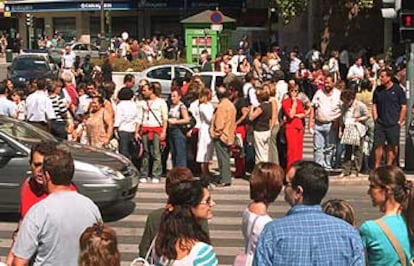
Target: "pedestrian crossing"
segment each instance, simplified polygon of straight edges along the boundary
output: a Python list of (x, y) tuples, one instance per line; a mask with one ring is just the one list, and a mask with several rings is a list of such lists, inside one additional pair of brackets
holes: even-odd
[[(234, 179), (231, 187), (221, 188), (216, 188), (211, 191), (212, 198), (217, 203), (213, 208), (214, 216), (209, 222), (209, 229), (212, 242), (219, 260), (219, 265), (232, 265), (235, 255), (244, 249), (244, 243), (241, 228), (241, 222), (242, 212), (249, 202), (249, 190), (248, 181), (240, 179)], [(135, 204), (135, 208), (131, 214), (119, 220), (106, 222), (117, 232), (120, 253), (121, 252), (122, 266), (128, 266), (132, 260), (138, 256), (138, 247), (144, 228), (147, 214), (156, 209), (164, 206), (167, 198), (164, 191), (164, 182), (157, 184), (140, 184), (137, 195), (133, 201)], [(11, 243), (11, 236), (17, 225), (17, 222), (7, 222), (3, 216), (0, 220), (0, 257), (3, 262)], [(270, 209), (273, 215), (279, 217), (286, 213), (288, 207), (283, 201), (283, 197), (279, 196), (278, 203), (273, 205)]]
[[(219, 261), (219, 265), (232, 265), (234, 260), (235, 255), (244, 249), (244, 242), (241, 230), (241, 222), (242, 212), (249, 202), (249, 187), (247, 181), (239, 179), (233, 179), (232, 186), (224, 188), (216, 188), (211, 191), (212, 198), (217, 203), (213, 208), (214, 217), (209, 222), (210, 237)], [(114, 228), (118, 235), (122, 257), (123, 265), (127, 265), (131, 261), (137, 256), (138, 245), (142, 236), (147, 214), (152, 211), (163, 206), (167, 198), (164, 192), (164, 184), (141, 184), (136, 199), (136, 207), (133, 213), (127, 217), (118, 221), (107, 223)], [(287, 206), (282, 201), (282, 197), (280, 197), (278, 205), (283, 205), (283, 207), (271, 207), (271, 211), (277, 216), (282, 216), (287, 210)]]
[[(216, 188), (211, 191), (212, 197), (216, 204), (213, 209), (214, 216), (209, 222), (210, 236), (219, 261), (219, 265), (232, 265), (235, 255), (244, 250), (244, 242), (241, 230), (241, 221), (242, 213), (249, 202), (249, 190), (248, 181), (240, 179), (233, 179), (231, 187)], [(123, 266), (128, 266), (132, 260), (138, 256), (138, 245), (142, 236), (147, 215), (152, 211), (156, 209), (164, 206), (166, 199), (164, 188), (164, 180), (159, 184), (140, 184), (136, 197), (128, 207), (132, 209), (125, 217), (119, 218), (112, 216), (106, 217), (106, 223), (115, 229), (117, 234), (120, 252)], [(6, 216), (0, 213), (0, 258), (3, 262), (11, 243), (11, 236), (17, 225), (16, 220), (17, 216)], [(283, 191), (275, 203), (270, 205), (269, 211), (274, 218), (283, 216), (289, 208), (283, 199)], [(304, 139), (304, 160), (313, 160), (313, 137), (306, 129)], [(125, 211), (118, 207), (120, 212)], [(363, 211), (368, 212), (365, 208)], [(359, 198), (356, 202), (360, 202)]]

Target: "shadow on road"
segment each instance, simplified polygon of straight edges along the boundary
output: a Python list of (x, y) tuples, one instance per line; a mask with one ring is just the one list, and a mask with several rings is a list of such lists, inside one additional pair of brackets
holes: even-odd
[(19, 213), (0, 213), (0, 222), (18, 222), (19, 218)]
[(124, 218), (132, 213), (135, 209), (136, 204), (132, 201), (127, 201), (120, 204), (116, 205), (115, 205), (109, 208), (105, 208), (104, 210), (101, 210), (102, 215), (104, 222), (112, 222), (117, 221)]

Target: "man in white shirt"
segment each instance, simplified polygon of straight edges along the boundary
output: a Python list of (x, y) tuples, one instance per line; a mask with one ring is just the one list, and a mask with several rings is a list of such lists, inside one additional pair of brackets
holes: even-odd
[(233, 56), (231, 60), (232, 68), (233, 73), (237, 73), (238, 71), (238, 67), (239, 65), (246, 57), (242, 48), (239, 48), (237, 54), (233, 55)]
[(13, 102), (8, 99), (7, 100), (6, 88), (6, 84), (3, 80), (1, 83), (0, 81), (0, 115), (3, 115), (8, 116), (13, 118), (17, 118), (17, 105)]
[(332, 161), (335, 147), (337, 140), (337, 129), (336, 124), (341, 114), (341, 109), (342, 103), (340, 99), (341, 92), (338, 89), (334, 88), (334, 77), (330, 74), (326, 76), (324, 89), (317, 91), (312, 100), (312, 106), (309, 123), (309, 130), (314, 132), (314, 161), (328, 170), (332, 170)]
[(253, 72), (250, 72), (246, 74), (245, 79), (246, 83), (243, 86), (243, 94), (245, 99), (247, 99), (248, 103), (254, 107), (260, 106), (256, 95), (255, 83), (256, 85), (257, 80), (252, 73)]
[(62, 63), (62, 69), (65, 70), (72, 69), (74, 65), (76, 55), (75, 54), (72, 50), (70, 45), (68, 45), (65, 47), (65, 51), (63, 56), (62, 57), (63, 62)]
[[(68, 72), (72, 74), (72, 70), (74, 69), (74, 64), (76, 56), (72, 49), (70, 45), (66, 45), (64, 55), (63, 53), (62, 60), (62, 66), (61, 64), (62, 70), (62, 74)], [(72, 81), (73, 84), (76, 84), (76, 81), (74, 75), (71, 76), (73, 76)]]
[(299, 69), (299, 64), (300, 66), (301, 60), (297, 57), (297, 53), (295, 52), (291, 52), (290, 55), (290, 63), (289, 70), (290, 78), (295, 78), (296, 73)]
[(363, 58), (359, 57), (357, 58), (356, 59), (354, 65), (351, 66), (349, 70), (347, 75), (347, 79), (350, 83), (349, 88), (356, 92), (359, 90), (360, 83), (364, 77), (364, 69), (362, 65), (362, 59)]
[(43, 79), (39, 79), (37, 82), (37, 90), (28, 96), (26, 100), (26, 113), (27, 121), (33, 125), (50, 132), (51, 126), (51, 120), (56, 119), (56, 115), (51, 101), (46, 91), (46, 81)]

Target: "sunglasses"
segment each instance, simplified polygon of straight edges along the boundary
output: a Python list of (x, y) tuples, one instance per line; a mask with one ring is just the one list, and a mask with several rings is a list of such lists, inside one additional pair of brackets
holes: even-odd
[(298, 92), (298, 90), (289, 90), (289, 92)]

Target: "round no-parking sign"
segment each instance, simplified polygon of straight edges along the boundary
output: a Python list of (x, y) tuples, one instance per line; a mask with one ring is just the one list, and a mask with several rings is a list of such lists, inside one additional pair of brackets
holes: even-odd
[(210, 20), (212, 24), (221, 24), (223, 19), (223, 14), (219, 11), (215, 10), (217, 11), (212, 11), (212, 13), (210, 15)]

